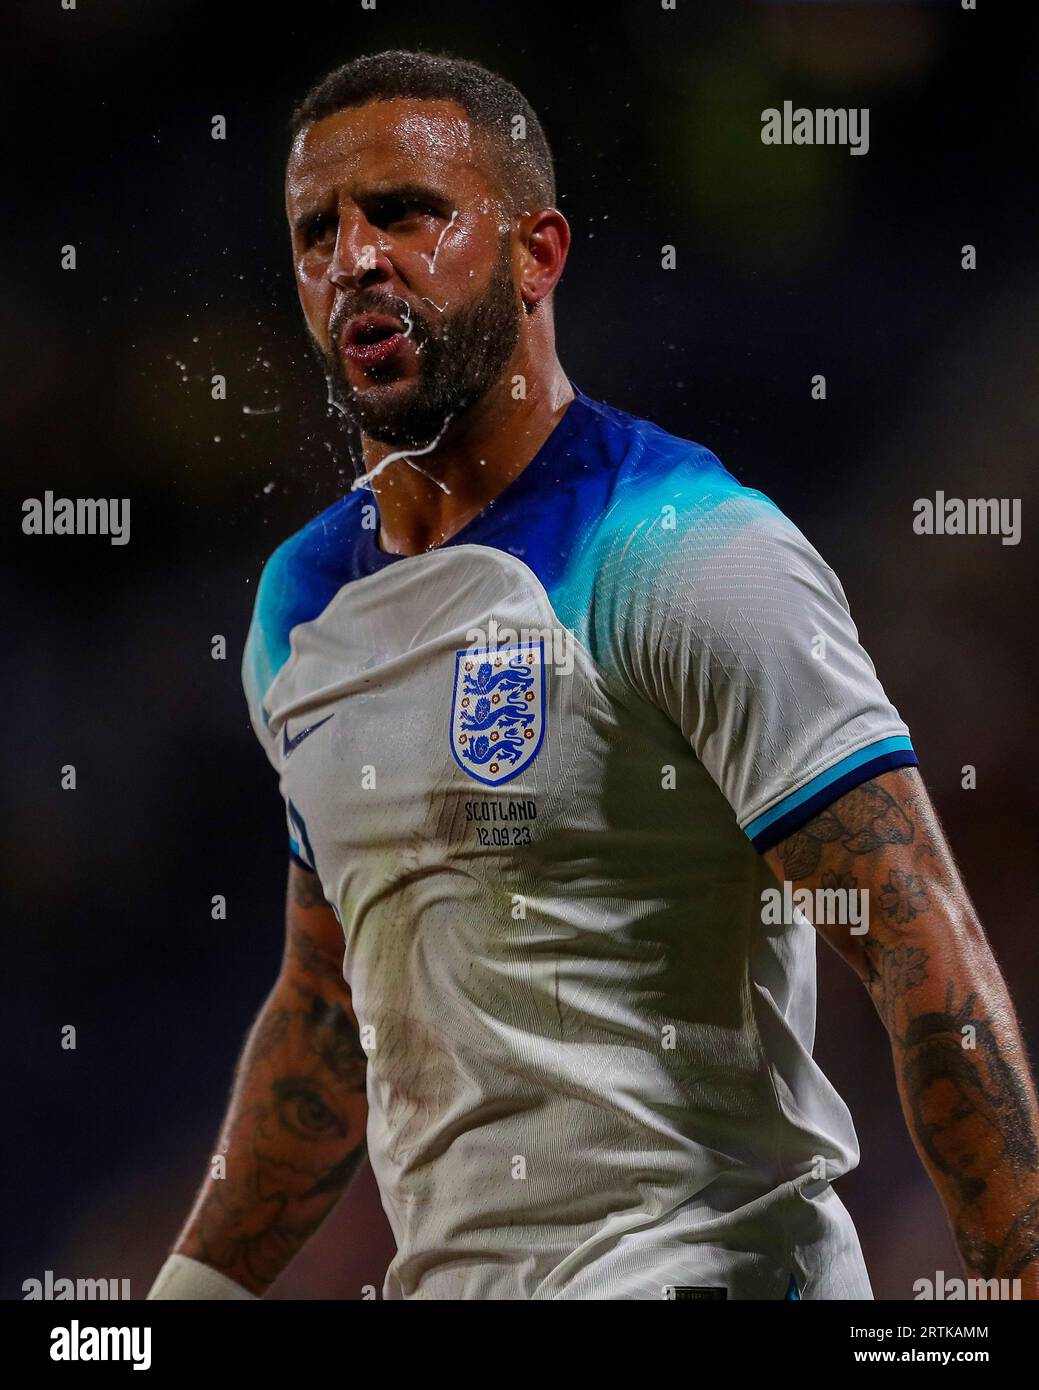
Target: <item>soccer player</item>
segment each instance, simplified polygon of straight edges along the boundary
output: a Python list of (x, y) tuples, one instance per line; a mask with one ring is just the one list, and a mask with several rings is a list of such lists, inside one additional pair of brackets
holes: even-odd
[(285, 191), (299, 299), (334, 402), (360, 430), (359, 484), (276, 550), (262, 574), (243, 666), (250, 711), (286, 801), (290, 856), (285, 962), (241, 1057), (221, 1145), (227, 1175), (207, 1180), (150, 1297), (260, 1297), (336, 1202), (367, 1153), (398, 1245), (383, 1296), (427, 1299), (872, 1298), (858, 1238), (833, 1183), (859, 1161), (850, 1112), (813, 1060), (816, 929), (860, 975), (890, 1036), (896, 1078), (910, 1133), (943, 1201), (971, 1276), (1021, 1279), (1024, 1297), (1039, 1295), (1037, 1103), (1012, 1004), (922, 785), (909, 735), (861, 646), (836, 575), (766, 495), (739, 484), (707, 449), (584, 394), (555, 356), (552, 295), (568, 257), (569, 227), (555, 205), (552, 158), (536, 114), (515, 88), (472, 62), (395, 51), (357, 59), (320, 81), (295, 112)]

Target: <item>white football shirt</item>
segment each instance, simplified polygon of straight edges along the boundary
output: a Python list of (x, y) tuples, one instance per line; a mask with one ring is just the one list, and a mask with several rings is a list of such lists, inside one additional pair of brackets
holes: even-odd
[(837, 578), (791, 522), (763, 494), (740, 485), (708, 450), (588, 397), (575, 386), (575, 398), (533, 462), (442, 548), (410, 558), (380, 551), (373, 496), (359, 490), (336, 503), (276, 550), (263, 572), (242, 670), (255, 729), (281, 779), (293, 855), (316, 872), (345, 932), (344, 970), (368, 1044), (369, 1156), (399, 1249), (385, 1280), (385, 1297), (493, 1299), (666, 1298), (672, 1289), (723, 1290), (728, 1298), (825, 1298), (872, 1297), (854, 1226), (831, 1184), (859, 1160), (849, 1111), (813, 1060), (816, 937), (809, 924), (763, 925), (761, 891), (774, 883), (760, 855), (855, 785), (917, 757), (860, 644)]

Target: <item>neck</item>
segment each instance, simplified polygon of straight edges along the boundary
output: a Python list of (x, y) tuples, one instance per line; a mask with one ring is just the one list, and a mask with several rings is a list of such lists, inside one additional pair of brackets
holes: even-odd
[[(401, 457), (385, 467), (371, 483), (380, 514), (379, 546), (388, 553), (418, 555), (448, 540), (520, 474), (552, 432), (573, 397), (573, 390), (554, 352), (540, 369), (527, 361), (510, 363), (500, 379), (481, 399), (450, 423), (434, 449), (412, 455), (414, 466)], [(397, 448), (363, 437), (365, 468), (368, 473)], [(517, 374), (526, 378), (525, 399), (513, 400), (512, 381)]]

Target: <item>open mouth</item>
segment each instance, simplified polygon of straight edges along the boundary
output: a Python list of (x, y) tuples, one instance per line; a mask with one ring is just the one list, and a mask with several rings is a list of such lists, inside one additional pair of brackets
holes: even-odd
[(388, 315), (376, 314), (364, 314), (351, 320), (342, 338), (342, 349), (345, 356), (362, 365), (371, 365), (385, 361), (403, 346), (405, 337), (400, 320)]

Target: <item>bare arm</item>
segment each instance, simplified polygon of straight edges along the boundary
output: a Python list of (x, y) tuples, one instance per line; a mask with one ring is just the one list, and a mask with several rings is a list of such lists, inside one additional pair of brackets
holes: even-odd
[(1023, 1298), (1039, 1298), (1039, 1117), (1034, 1086), (1013, 1005), (916, 768), (893, 771), (854, 789), (765, 856), (777, 878), (798, 887), (869, 890), (869, 932), (855, 936), (844, 926), (817, 924), (819, 930), (862, 978), (890, 1037), (899, 1093), (910, 1134), (944, 1204), (969, 1277), (1020, 1279)]
[(342, 977), (343, 934), (336, 917), (323, 898), (316, 876), (291, 862), (288, 887), (286, 944), (280, 974), (251, 1031), (237, 1066), (230, 1104), (217, 1150), (226, 1158), (226, 1177), (207, 1177), (174, 1250), (216, 1268), (257, 1296), (264, 1292), (328, 1215), (364, 1159), (367, 1112), (365, 1089), (366, 1062), (348, 988)]

